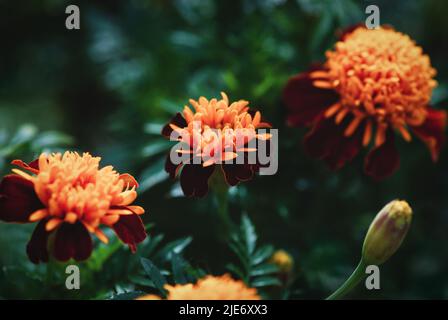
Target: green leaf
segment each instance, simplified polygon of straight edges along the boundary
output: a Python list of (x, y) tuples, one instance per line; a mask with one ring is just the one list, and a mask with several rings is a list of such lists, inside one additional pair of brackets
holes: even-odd
[(156, 288), (154, 282), (151, 280), (145, 277), (138, 275), (130, 275), (129, 278), (129, 280), (133, 283), (137, 285), (154, 288)]
[(278, 278), (272, 277), (258, 277), (260, 278), (256, 278), (251, 282), (251, 286), (259, 288), (259, 287), (274, 286), (280, 286), (281, 284), (281, 283)]
[(87, 262), (87, 267), (92, 270), (94, 271), (98, 271), (102, 269), (104, 263), (121, 247), (121, 242), (117, 239), (115, 237), (111, 244), (110, 242), (108, 245), (101, 245), (95, 250), (93, 252), (90, 258)]
[(36, 136), (37, 132), (37, 128), (33, 125), (25, 124), (27, 125), (22, 125), (17, 131), (14, 136), (11, 140), (11, 144), (13, 145), (17, 145), (29, 142), (32, 139)]
[(226, 265), (226, 269), (227, 269), (231, 272), (238, 276), (239, 278), (244, 280), (245, 279), (245, 275), (243, 271), (240, 268), (233, 264), (228, 264)]
[(131, 292), (119, 293), (121, 294), (116, 294), (109, 298), (109, 300), (134, 300), (139, 297), (144, 295), (147, 293), (140, 291), (129, 291)]
[(244, 237), (248, 253), (250, 256), (254, 252), (256, 245), (257, 237), (254, 226), (250, 220), (247, 215), (244, 214), (242, 217), (242, 225)]
[(189, 237), (181, 238), (183, 239), (176, 240), (165, 245), (157, 254), (154, 258), (154, 260), (162, 262), (168, 261), (172, 258), (172, 253), (178, 254), (182, 252), (191, 242), (192, 241), (192, 237), (188, 236)]
[(145, 258), (141, 258), (141, 262), (144, 270), (154, 284), (157, 289), (158, 289), (164, 296), (166, 292), (163, 286), (167, 283), (165, 278), (160, 271), (150, 260)]
[(146, 158), (154, 156), (161, 153), (169, 150), (173, 145), (174, 144), (170, 141), (166, 140), (162, 140), (158, 141), (154, 141), (143, 148), (142, 152), (142, 156)]
[(178, 254), (174, 253), (172, 255), (172, 260), (171, 258), (173, 277), (176, 284), (183, 284), (187, 283), (186, 276), (185, 278), (184, 271), (185, 265), (183, 260)]
[(263, 276), (269, 274), (275, 273), (279, 271), (279, 269), (276, 265), (270, 264), (264, 264), (254, 267), (251, 271), (251, 275), (252, 277), (259, 276)]
[(33, 140), (31, 148), (36, 151), (40, 152), (45, 148), (61, 146), (70, 145), (73, 143), (73, 138), (65, 134), (59, 132), (51, 131), (47, 131), (49, 132), (44, 132), (40, 134)]
[(140, 184), (139, 191), (142, 192), (146, 191), (165, 180), (170, 176), (166, 173), (164, 169), (165, 161), (165, 157), (163, 157), (154, 162), (148, 167), (143, 172), (139, 180)]
[(251, 262), (253, 266), (257, 265), (265, 261), (271, 257), (273, 255), (274, 251), (274, 247), (270, 245), (266, 245), (261, 247), (257, 250), (256, 251), (252, 257)]

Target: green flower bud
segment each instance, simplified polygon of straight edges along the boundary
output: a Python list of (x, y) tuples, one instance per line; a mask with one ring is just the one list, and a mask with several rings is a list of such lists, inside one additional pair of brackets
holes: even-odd
[(389, 259), (399, 248), (409, 229), (412, 218), (412, 209), (406, 201), (394, 200), (386, 205), (377, 215), (371, 224), (365, 238), (362, 253), (363, 259), (365, 264), (380, 265)]

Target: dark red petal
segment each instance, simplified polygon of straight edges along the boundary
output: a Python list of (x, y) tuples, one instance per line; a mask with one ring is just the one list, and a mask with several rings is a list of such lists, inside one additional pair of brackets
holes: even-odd
[(288, 109), (288, 123), (293, 126), (298, 126), (311, 125), (323, 111), (338, 101), (339, 97), (337, 93), (333, 90), (324, 89), (318, 88), (313, 85), (313, 81), (310, 77), (310, 72), (322, 69), (322, 67), (317, 67), (317, 68), (290, 78), (283, 92), (283, 99)]
[(347, 117), (347, 119), (338, 125), (335, 123), (334, 118), (326, 118), (322, 116), (317, 122), (311, 131), (304, 137), (304, 146), (307, 153), (313, 157), (324, 160), (332, 170), (336, 170), (342, 168), (345, 164), (353, 159), (359, 152), (362, 146), (362, 142), (363, 124), (349, 137), (344, 136), (344, 131), (351, 119), (351, 117)]
[(252, 165), (248, 164), (222, 164), (222, 168), (224, 175), (226, 181), (228, 185), (233, 186), (237, 185), (239, 182), (251, 180), (253, 178), (254, 172), (252, 168)]
[(57, 229), (54, 244), (54, 257), (60, 261), (66, 261), (73, 257), (77, 261), (85, 260), (90, 257), (93, 247), (91, 236), (87, 230), (81, 222), (77, 222), (73, 224), (64, 223)]
[(49, 234), (45, 229), (45, 226), (48, 220), (44, 219), (39, 222), (36, 226), (34, 230), (30, 240), (27, 245), (26, 250), (29, 260), (37, 265), (40, 262), (48, 262), (48, 258), (49, 259), (47, 246)]
[(202, 197), (206, 195), (208, 191), (208, 181), (214, 171), (215, 167), (214, 165), (206, 167), (204, 167), (200, 164), (186, 164), (183, 168), (181, 174), (180, 180), (182, 189), (185, 196), (190, 197)]
[(432, 158), (434, 162), (438, 160), (441, 149), (444, 144), (445, 140), (445, 135), (444, 133), (446, 125), (446, 111), (432, 109), (428, 107), (428, 112), (427, 117), (424, 123), (420, 126), (416, 127), (412, 127), (414, 133), (426, 144), (430, 151)]
[(375, 147), (366, 155), (364, 167), (367, 174), (377, 180), (383, 179), (391, 175), (398, 169), (400, 164), (400, 160), (398, 152), (395, 145), (394, 139), (394, 133), (392, 129), (389, 129), (386, 135), (386, 140), (381, 146)]
[(132, 252), (136, 252), (136, 244), (140, 243), (145, 239), (147, 235), (142, 221), (140, 217), (136, 214), (130, 215), (121, 215), (119, 221), (112, 226), (117, 235), (123, 243), (128, 244)]
[(181, 128), (183, 128), (187, 126), (187, 123), (181, 113), (177, 113), (171, 120), (168, 124), (163, 127), (162, 131), (162, 135), (168, 138), (169, 138), (173, 130), (170, 126), (170, 124), (173, 124)]
[(6, 175), (0, 183), (0, 220), (8, 222), (28, 222), (29, 216), (34, 212), (44, 207), (38, 198), (34, 190), (34, 186), (32, 182), (18, 175)]
[(178, 172), (182, 166), (182, 162), (178, 165), (174, 164), (171, 160), (170, 154), (168, 154), (165, 163), (165, 170), (168, 174), (169, 173), (171, 179), (173, 179), (177, 176)]

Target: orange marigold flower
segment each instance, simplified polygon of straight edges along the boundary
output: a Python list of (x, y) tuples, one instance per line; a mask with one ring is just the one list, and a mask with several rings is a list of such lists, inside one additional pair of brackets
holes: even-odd
[[(174, 163), (170, 153), (167, 158), (165, 168), (172, 178), (175, 178), (181, 168), (180, 180), (184, 195), (202, 197), (208, 192), (208, 181), (217, 166), (221, 166), (226, 182), (232, 186), (236, 185), (240, 182), (250, 180), (260, 168), (259, 162), (241, 161), (228, 162), (237, 158), (247, 159), (251, 152), (257, 153), (257, 148), (252, 147), (258, 141), (265, 141), (270, 139), (272, 135), (265, 133), (258, 133), (256, 129), (265, 128), (270, 128), (270, 124), (263, 122), (260, 111), (250, 110), (248, 101), (242, 100), (230, 103), (226, 94), (222, 92), (222, 100), (214, 98), (209, 100), (201, 96), (198, 101), (191, 99), (189, 101), (193, 108), (185, 106), (182, 114), (178, 113), (163, 129), (162, 133), (165, 137), (175, 139), (183, 144), (182, 150), (176, 150), (179, 155), (186, 155), (187, 162)], [(171, 136), (174, 131), (175, 137)]]
[[(221, 276), (213, 276), (209, 275), (204, 278), (199, 280), (196, 284), (174, 285), (175, 286), (167, 285), (164, 287), (168, 292), (167, 299), (170, 300), (261, 300), (255, 288), (249, 288), (241, 281), (232, 279), (230, 275), (226, 274)], [(147, 295), (139, 298), (138, 300), (154, 300), (161, 299), (154, 295)]]
[(52, 254), (57, 260), (66, 261), (72, 258), (78, 261), (88, 259), (92, 250), (92, 241), (89, 233), (94, 233), (102, 242), (107, 243), (108, 239), (99, 227), (103, 225), (112, 228), (120, 239), (135, 252), (136, 244), (146, 239), (146, 233), (139, 215), (145, 213), (143, 208), (132, 204), (137, 196), (136, 189), (139, 183), (129, 174), (119, 174), (110, 166), (99, 168), (101, 158), (85, 153), (81, 156), (77, 153), (67, 152), (63, 154), (57, 153), (49, 155), (43, 154), (29, 165), (18, 159), (12, 162), (24, 170), (13, 169), (14, 174), (5, 176), (0, 183), (0, 221), (24, 223), (38, 222), (27, 248), (28, 257), (34, 263), (47, 262), (49, 257), (48, 242), (50, 235), (55, 234)]
[(444, 141), (444, 129), (446, 125), (446, 112), (433, 109), (429, 106), (432, 91), (438, 83), (433, 79), (437, 72), (430, 64), (430, 59), (410, 37), (387, 26), (372, 30), (362, 27), (355, 27), (346, 32), (336, 44), (334, 50), (326, 52), (327, 60), (323, 65), (316, 66), (309, 71), (295, 76), (290, 79), (284, 91), (284, 100), (290, 111), (288, 121), (293, 126), (311, 126), (311, 131), (305, 136), (304, 145), (310, 155), (324, 160), (333, 169), (338, 169), (356, 156), (362, 147), (373, 145), (365, 160), (365, 172), (376, 179), (382, 179), (392, 174), (399, 166), (399, 156), (395, 146), (394, 137), (396, 132), (406, 141), (412, 141), (411, 132), (423, 141), (429, 148), (433, 161), (437, 160)]

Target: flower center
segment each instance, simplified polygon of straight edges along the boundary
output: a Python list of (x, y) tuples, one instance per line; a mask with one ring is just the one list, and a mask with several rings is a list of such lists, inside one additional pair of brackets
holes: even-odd
[[(427, 106), (430, 100), (433, 88), (438, 84), (433, 78), (437, 72), (431, 66), (429, 57), (423, 53), (421, 48), (408, 36), (391, 29), (381, 28), (374, 30), (359, 28), (346, 36), (344, 40), (337, 42), (334, 50), (327, 52), (326, 71), (322, 72), (318, 71), (313, 74), (315, 86), (334, 88), (340, 95), (340, 101), (326, 112), (326, 117), (334, 116), (338, 124), (348, 114), (352, 114), (354, 118), (346, 131), (346, 135), (350, 136), (356, 129), (363, 119), (367, 119), (367, 130), (371, 131), (372, 122), (378, 124), (377, 144), (383, 142), (385, 129), (390, 126), (400, 131), (405, 140), (410, 140), (410, 136), (406, 128), (407, 125), (416, 126), (423, 123), (427, 114)], [(364, 136), (364, 143), (370, 139), (370, 132)]]

